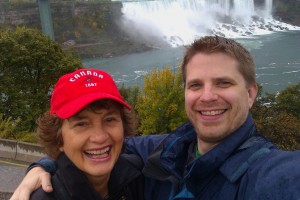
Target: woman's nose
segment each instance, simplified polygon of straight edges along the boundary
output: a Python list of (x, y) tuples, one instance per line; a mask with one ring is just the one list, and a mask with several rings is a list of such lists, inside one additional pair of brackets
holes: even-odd
[(105, 142), (108, 138), (108, 134), (106, 130), (100, 127), (95, 127), (92, 132), (90, 136), (90, 140), (93, 142), (100, 142), (98, 143)]

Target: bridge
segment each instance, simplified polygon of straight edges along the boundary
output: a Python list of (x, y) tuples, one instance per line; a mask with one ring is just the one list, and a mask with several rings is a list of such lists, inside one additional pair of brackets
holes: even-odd
[(53, 41), (54, 39), (54, 35), (52, 19), (50, 5), (50, 0), (38, 0), (39, 9), (41, 24), (43, 33), (46, 35), (48, 35)]

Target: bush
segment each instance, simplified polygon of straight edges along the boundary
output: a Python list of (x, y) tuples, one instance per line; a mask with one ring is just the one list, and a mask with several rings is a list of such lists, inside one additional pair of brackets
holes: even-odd
[(160, 71), (157, 69), (152, 70), (149, 74), (145, 76), (144, 81), (144, 85), (138, 97), (137, 106), (137, 111), (140, 122), (139, 130), (142, 134), (146, 134), (157, 133), (155, 134), (168, 133), (174, 129), (187, 120), (184, 105), (184, 99), (183, 84), (182, 82), (180, 68), (179, 68), (177, 73), (172, 73), (170, 66)]

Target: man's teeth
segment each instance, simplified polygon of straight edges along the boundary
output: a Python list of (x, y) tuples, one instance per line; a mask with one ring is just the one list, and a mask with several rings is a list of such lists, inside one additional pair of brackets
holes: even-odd
[(206, 115), (212, 116), (220, 114), (224, 112), (224, 110), (217, 110), (213, 111), (202, 111), (201, 114)]
[(95, 158), (104, 157), (102, 156), (107, 156), (109, 154), (110, 148), (111, 147), (105, 147), (107, 148), (97, 150), (93, 150), (85, 151), (88, 155), (89, 156)]

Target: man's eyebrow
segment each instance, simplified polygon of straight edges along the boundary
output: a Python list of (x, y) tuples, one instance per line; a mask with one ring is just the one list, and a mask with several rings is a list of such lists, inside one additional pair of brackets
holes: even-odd
[(229, 76), (222, 76), (214, 78), (214, 80), (235, 80), (235, 79)]
[(192, 82), (190, 83), (197, 82), (201, 81), (201, 79), (197, 77), (190, 79), (185, 82), (189, 83)]
[[(232, 77), (224, 75), (225, 76), (213, 77), (212, 80), (217, 80), (230, 79), (234, 79)], [(189, 82), (198, 81), (202, 81), (202, 78), (196, 77), (188, 80)]]

